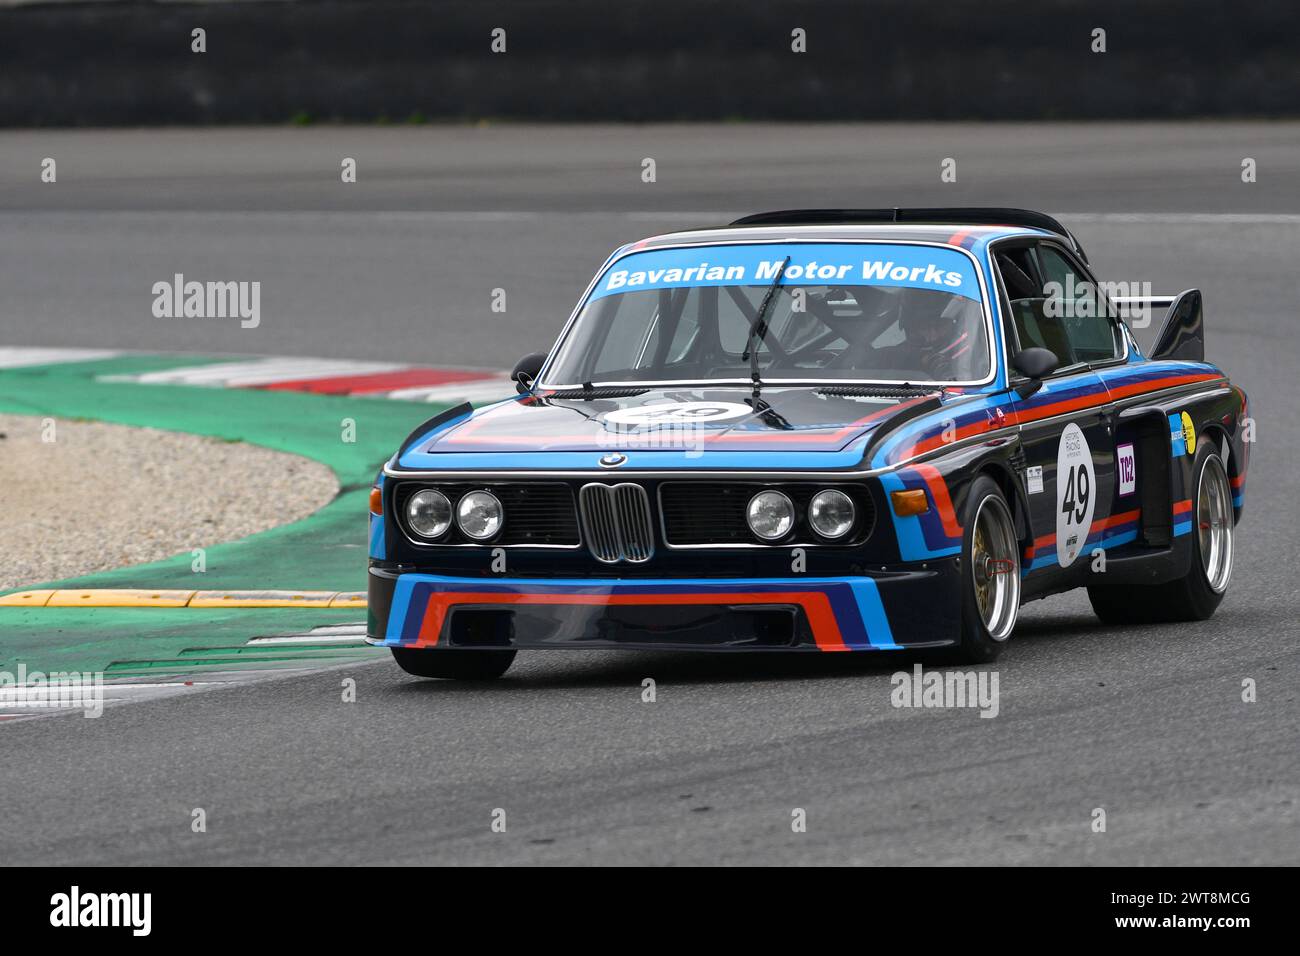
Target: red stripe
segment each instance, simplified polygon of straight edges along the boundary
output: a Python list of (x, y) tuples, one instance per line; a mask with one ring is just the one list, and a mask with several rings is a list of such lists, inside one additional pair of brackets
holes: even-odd
[(914, 470), (921, 474), (930, 490), (945, 533), (949, 538), (962, 539), (964, 530), (957, 519), (954, 506), (951, 501), (946, 483), (937, 468), (924, 464), (914, 465)]
[(1188, 512), (1190, 512), (1192, 505), (1191, 499), (1176, 502), (1173, 507), (1173, 515), (1179, 515)]
[[(1116, 514), (1103, 519), (1098, 519), (1092, 522), (1089, 531), (1088, 536), (1100, 531), (1122, 524), (1136, 521), (1140, 517), (1141, 509), (1135, 509), (1130, 511)], [(1034, 552), (1053, 545), (1056, 539), (1055, 532), (1036, 538), (1031, 552), (1027, 550), (1027, 556)]]
[(1230, 478), (1230, 485), (1234, 488), (1240, 488), (1244, 483), (1246, 475), (1242, 474), (1237, 476)]
[(1031, 409), (1010, 411), (1004, 423), (978, 421), (959, 427), (952, 438), (944, 440), (943, 433), (916, 441), (910, 448), (900, 454), (891, 454), (891, 462), (904, 460), (956, 441), (1009, 425), (1024, 424), (1072, 411), (1105, 405), (1118, 398), (1223, 377), (1214, 373), (1198, 374), (1165, 377), (1164, 378), (1122, 386), (1100, 392), (1071, 399), (1064, 399)]
[(819, 592), (706, 593), (627, 595), (605, 594), (536, 594), (513, 592), (436, 592), (430, 596), (415, 646), (436, 646), (447, 613), (454, 605), (471, 604), (578, 605), (587, 606), (634, 605), (665, 605), (791, 604), (801, 606), (807, 614), (818, 649), (825, 651), (848, 651), (827, 596)]
[(252, 386), (259, 389), (300, 391), (321, 394), (359, 394), (383, 392), (406, 388), (431, 387), (440, 385), (492, 379), (497, 376), (482, 371), (424, 368), (410, 368), (390, 372), (290, 380)]

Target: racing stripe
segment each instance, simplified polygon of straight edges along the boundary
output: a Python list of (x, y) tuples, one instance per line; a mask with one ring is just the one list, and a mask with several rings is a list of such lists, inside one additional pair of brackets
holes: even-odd
[[(884, 467), (918, 456), (951, 443), (1014, 425), (1023, 425), (1059, 415), (1106, 405), (1117, 399), (1195, 383), (1224, 379), (1219, 372), (1171, 374), (1142, 370), (1137, 377), (1141, 380), (1112, 385), (1094, 381), (1042, 397), (1037, 401), (1032, 398), (1023, 408), (1004, 396), (992, 395), (977, 403), (969, 411), (958, 406), (956, 426), (950, 437), (944, 438), (948, 420), (929, 418), (905, 427), (885, 443), (873, 461), (873, 467)], [(1003, 412), (1003, 420), (997, 420), (996, 409)]]
[(913, 469), (922, 475), (934, 501), (945, 534), (951, 538), (962, 539), (963, 529), (957, 519), (954, 506), (951, 501), (946, 483), (938, 469), (930, 465), (918, 464)]
[(611, 594), (495, 592), (433, 592), (429, 597), (415, 646), (431, 647), (437, 644), (447, 612), (456, 605), (515, 605), (627, 606), (767, 604), (793, 604), (803, 608), (811, 624), (817, 645), (822, 651), (845, 651), (849, 649), (844, 642), (827, 596), (823, 593), (790, 592), (732, 593), (723, 591), (703, 594)]
[(457, 606), (482, 605), (608, 606), (737, 605), (792, 605), (804, 609), (818, 649), (829, 652), (872, 649), (898, 649), (875, 581), (868, 578), (795, 580), (789, 579), (749, 579), (730, 581), (624, 581), (595, 584), (587, 579), (541, 581), (461, 579), (409, 573), (398, 577), (383, 643), (389, 646), (436, 647), (449, 611)]
[[(1114, 547), (1136, 540), (1138, 522), (1141, 515), (1141, 508), (1093, 520), (1084, 546), (1099, 544)], [(1021, 574), (1058, 564), (1055, 548), (1057, 535), (1053, 532), (1036, 538), (1031, 548), (1026, 548)]]
[(1233, 494), (1233, 504), (1238, 509), (1242, 508), (1244, 501), (1244, 493), (1243, 489), (1246, 476), (1244, 472), (1236, 476), (1230, 477), (1229, 481)]

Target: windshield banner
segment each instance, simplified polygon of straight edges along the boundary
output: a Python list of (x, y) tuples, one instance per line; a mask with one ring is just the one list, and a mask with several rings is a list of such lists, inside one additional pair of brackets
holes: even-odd
[(602, 276), (591, 295), (591, 299), (638, 290), (727, 285), (761, 286), (773, 283), (787, 254), (791, 259), (782, 277), (782, 285), (881, 286), (933, 289), (980, 300), (979, 288), (972, 263), (962, 252), (931, 246), (860, 243), (805, 243), (702, 246), (648, 251), (619, 258)]

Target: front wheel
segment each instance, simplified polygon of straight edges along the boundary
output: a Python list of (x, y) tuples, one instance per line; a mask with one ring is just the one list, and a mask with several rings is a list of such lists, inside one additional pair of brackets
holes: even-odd
[(1195, 490), (1191, 511), (1193, 555), (1187, 575), (1158, 585), (1095, 585), (1088, 588), (1089, 599), (1096, 614), (1104, 623), (1114, 625), (1198, 621), (1210, 618), (1222, 600), (1231, 578), (1234, 553), (1234, 517), (1231, 490), (1222, 459), (1207, 441), (1198, 453), (1194, 464)]
[(958, 653), (962, 659), (980, 663), (992, 661), (1000, 654), (1013, 632), (1018, 614), (1020, 594), (1020, 556), (1013, 518), (1005, 498), (996, 483), (988, 476), (981, 476), (973, 483), (967, 502), (962, 551), (962, 608), (961, 635)]
[(410, 648), (392, 647), (392, 652), (396, 663), (406, 672), (418, 677), (464, 680), (489, 680), (501, 677), (511, 665), (516, 655), (516, 650), (486, 650)]

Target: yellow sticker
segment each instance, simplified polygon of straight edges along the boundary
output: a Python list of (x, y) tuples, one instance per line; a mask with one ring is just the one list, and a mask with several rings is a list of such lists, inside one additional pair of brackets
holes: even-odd
[(1194, 455), (1196, 448), (1196, 433), (1192, 420), (1185, 410), (1181, 415), (1182, 430), (1187, 455)]

